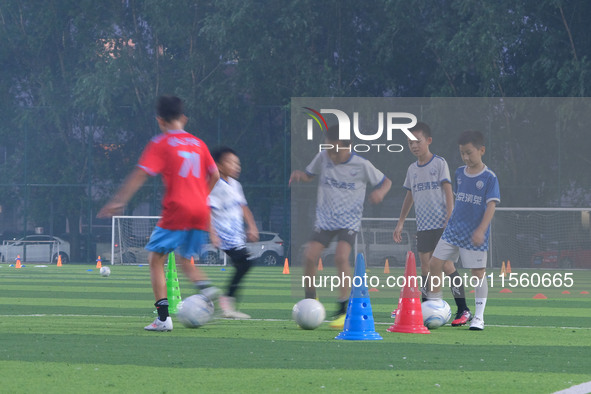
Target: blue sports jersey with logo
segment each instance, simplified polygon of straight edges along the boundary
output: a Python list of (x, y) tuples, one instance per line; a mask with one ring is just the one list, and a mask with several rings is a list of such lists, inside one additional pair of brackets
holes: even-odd
[(485, 240), (482, 245), (476, 246), (472, 243), (472, 235), (475, 230), (481, 223), (488, 202), (493, 201), (500, 202), (500, 193), (498, 180), (495, 174), (487, 166), (478, 174), (466, 174), (466, 166), (462, 166), (457, 169), (455, 173), (455, 187), (456, 195), (455, 204), (452, 215), (446, 228), (442, 236), (443, 240), (449, 243), (466, 249), (473, 250), (484, 251), (488, 250), (490, 230), (490, 224), (485, 234)]

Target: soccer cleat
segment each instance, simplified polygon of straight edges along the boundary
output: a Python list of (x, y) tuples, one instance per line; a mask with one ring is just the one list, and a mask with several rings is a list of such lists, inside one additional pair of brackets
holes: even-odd
[(473, 316), (469, 310), (468, 309), (463, 311), (458, 311), (455, 318), (450, 325), (454, 326), (452, 327), (461, 326), (472, 320)]
[(167, 321), (162, 321), (157, 318), (154, 321), (154, 322), (144, 328), (145, 330), (150, 331), (158, 331), (162, 332), (167, 331), (172, 331), (173, 327), (173, 324), (170, 316), (168, 316), (166, 320)]
[(217, 300), (221, 293), (221, 291), (218, 287), (212, 286), (211, 286), (204, 288), (200, 289), (200, 293), (211, 300), (212, 302)]
[(329, 323), (330, 328), (337, 329), (343, 329), (344, 327), (345, 320), (346, 316), (346, 314), (340, 314), (342, 315), (338, 315), (334, 320)]
[(469, 329), (472, 330), (476, 330), (480, 331), (484, 329), (484, 321), (480, 317), (476, 316), (475, 315), (471, 322)]
[(222, 310), (221, 316), (222, 318), (241, 319), (250, 319), (251, 316), (235, 309), (235, 297), (221, 296), (219, 298), (219, 304)]

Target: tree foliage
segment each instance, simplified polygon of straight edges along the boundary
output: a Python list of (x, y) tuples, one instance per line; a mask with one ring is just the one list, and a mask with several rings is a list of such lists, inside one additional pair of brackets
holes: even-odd
[[(586, 22), (591, 18), (591, 3), (583, 0), (545, 0), (534, 2), (451, 0), (385, 0), (364, 2), (299, 0), (274, 2), (258, 0), (132, 0), (99, 2), (87, 0), (51, 0), (40, 2), (5, 0), (0, 5), (0, 61), (4, 76), (0, 80), (1, 147), (6, 148), (6, 160), (0, 173), (3, 186), (0, 196), (4, 212), (20, 209), (26, 196), (29, 223), (55, 226), (56, 233), (64, 231), (67, 217), (71, 232), (77, 235), (78, 223), (89, 221), (98, 205), (109, 195), (135, 163), (144, 144), (157, 132), (154, 120), (153, 101), (158, 94), (173, 93), (185, 98), (190, 121), (188, 127), (210, 145), (231, 144), (242, 150), (246, 183), (273, 186), (251, 192), (263, 202), (259, 208), (266, 210), (285, 195), (286, 145), (289, 131), (287, 115), (290, 97), (365, 97), (398, 96), (421, 97), (585, 97), (591, 90), (590, 64), (591, 40)], [(515, 194), (511, 203), (535, 205), (557, 204), (570, 192), (585, 200), (589, 182), (572, 161), (557, 162), (569, 156), (587, 162), (588, 137), (580, 133), (563, 138), (587, 143), (561, 146), (561, 153), (547, 148), (549, 142), (518, 130), (504, 130), (504, 163), (499, 174), (505, 185), (516, 186), (525, 180), (540, 190), (533, 198)], [(554, 175), (560, 166), (561, 191), (543, 183), (530, 164), (540, 162)], [(160, 198), (158, 183), (143, 189), (132, 205)], [(549, 159), (538, 161), (540, 151)]]

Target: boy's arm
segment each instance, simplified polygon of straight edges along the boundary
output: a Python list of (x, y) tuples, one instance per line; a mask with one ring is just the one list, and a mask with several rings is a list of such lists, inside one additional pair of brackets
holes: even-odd
[(314, 176), (300, 170), (296, 170), (292, 172), (292, 173), (289, 180), (289, 184), (290, 186), (292, 182), (308, 182), (312, 181), (313, 178), (314, 180)]
[(396, 243), (400, 243), (402, 239), (401, 240), (401, 235), (404, 223), (405, 220), (414, 202), (411, 191), (408, 189), (405, 198), (403, 202), (400, 214), (399, 220), (393, 233), (393, 239)]
[(259, 239), (259, 234), (258, 229), (255, 222), (254, 217), (251, 211), (246, 204), (242, 206), (244, 219), (247, 226), (247, 231), (246, 233), (248, 241), (255, 242)]
[(148, 176), (146, 172), (138, 167), (136, 167), (128, 176), (125, 180), (124, 183), (115, 195), (101, 208), (97, 214), (97, 217), (102, 218), (112, 217), (113, 216), (122, 213), (124, 207), (137, 191), (145, 182)]
[(379, 188), (375, 189), (370, 195), (370, 201), (375, 204), (381, 203), (386, 195), (390, 189), (392, 185), (392, 182), (386, 177), (384, 177), (384, 179), (381, 184)]
[(447, 225), (447, 223), (452, 213), (454, 205), (454, 198), (451, 183), (447, 182), (443, 182), (442, 184), (442, 188), (444, 192), (446, 208), (446, 212), (447, 212), (445, 225)]
[(485, 234), (491, 222), (495, 212), (496, 206), (497, 201), (489, 201), (487, 204), (486, 209), (481, 222), (473, 233), (472, 237), (472, 241), (474, 245), (478, 246), (484, 243), (485, 238)]
[(219, 179), (220, 179), (220, 175), (218, 170), (216, 166), (216, 168), (214, 172), (210, 173), (208, 182), (209, 192), (211, 192)]

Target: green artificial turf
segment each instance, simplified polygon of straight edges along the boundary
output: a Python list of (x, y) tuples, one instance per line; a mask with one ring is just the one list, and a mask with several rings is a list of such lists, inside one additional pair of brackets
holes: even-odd
[[(314, 331), (300, 330), (291, 319), (291, 307), (303, 296), (296, 267), (289, 276), (282, 274), (281, 268), (255, 267), (244, 283), (239, 309), (253, 316), (249, 321), (216, 320), (199, 329), (188, 329), (177, 323), (173, 331), (166, 333), (145, 332), (142, 328), (155, 318), (148, 266), (114, 266), (110, 278), (101, 277), (93, 266), (77, 265), (38, 267), (29, 264), (19, 270), (0, 264), (0, 361), (1, 393), (136, 393), (237, 392), (457, 392), (516, 392), (549, 393), (591, 380), (591, 296), (580, 292), (591, 291), (591, 272), (574, 270), (574, 285), (564, 294), (565, 288), (512, 288), (512, 293), (500, 293), (501, 287), (491, 287), (485, 316), (486, 328), (480, 333), (447, 325), (427, 335), (392, 333), (386, 331), (393, 322), (389, 315), (398, 300), (400, 288), (380, 287), (370, 293), (375, 329), (384, 339), (375, 341), (347, 341), (334, 339), (339, 332), (329, 328), (327, 322)], [(206, 267), (206, 271), (216, 284), (223, 286), (232, 274), (232, 268)], [(329, 315), (333, 312), (336, 295), (321, 289), (319, 293)], [(179, 274), (182, 297), (192, 294), (191, 285)], [(386, 275), (375, 267), (367, 272), (385, 279)], [(473, 305), (473, 294), (468, 293), (468, 305)], [(542, 292), (548, 299), (533, 299)], [(320, 274), (331, 275), (328, 268)], [(399, 270), (389, 275), (402, 275)]]

